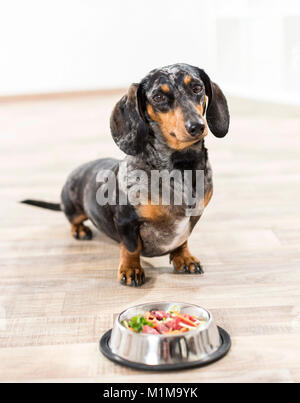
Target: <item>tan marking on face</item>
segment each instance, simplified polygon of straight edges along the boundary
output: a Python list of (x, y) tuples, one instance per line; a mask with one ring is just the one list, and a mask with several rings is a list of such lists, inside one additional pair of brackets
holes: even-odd
[(162, 86), (161, 84), (161, 90), (166, 93), (169, 93), (170, 91), (170, 89), (168, 85), (167, 84), (163, 84)]
[(203, 108), (203, 113), (206, 109), (207, 98), (205, 95), (204, 100), (202, 104)]
[(206, 137), (208, 133), (208, 129), (206, 120), (204, 116), (203, 117), (205, 110), (205, 101), (201, 104), (196, 106), (196, 108), (198, 111), (202, 119), (203, 120), (205, 125), (205, 129), (202, 135), (202, 138)]
[(188, 85), (191, 83), (192, 79), (192, 77), (188, 75), (186, 77), (185, 75), (184, 82), (187, 86)]
[(202, 118), (203, 118), (204, 111), (204, 107), (203, 104), (198, 104), (200, 105), (196, 105), (196, 108), (199, 112)]
[(204, 199), (204, 208), (206, 208), (206, 207), (209, 203), (212, 197), (213, 193), (213, 188), (209, 189), (209, 191), (205, 192)]
[[(185, 128), (184, 119), (182, 111), (180, 108), (176, 108), (167, 112), (155, 112), (149, 103), (147, 106), (147, 111), (152, 120), (158, 123), (160, 127), (161, 131), (165, 138), (167, 143), (171, 149), (182, 150), (190, 146), (199, 140), (199, 138), (192, 140)], [(171, 135), (172, 132), (175, 136)]]

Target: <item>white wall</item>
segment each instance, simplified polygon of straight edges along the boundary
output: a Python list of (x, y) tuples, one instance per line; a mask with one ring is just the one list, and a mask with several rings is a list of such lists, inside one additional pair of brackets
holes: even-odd
[(0, 95), (48, 92), (59, 92), (72, 90), (126, 87), (131, 82), (140, 80), (152, 68), (181, 61), (201, 66), (229, 92), (238, 95), (300, 104), (300, 68), (300, 2), (296, 0), (153, 0), (24, 0), (1, 0), (0, 7)]
[(225, 83), (228, 91), (232, 94), (249, 97), (256, 99), (265, 99), (281, 103), (300, 104), (300, 2), (296, 0), (228, 0), (224, 1), (218, 0), (216, 4), (216, 12), (215, 16), (216, 30), (215, 46), (217, 57), (217, 75), (220, 81)]

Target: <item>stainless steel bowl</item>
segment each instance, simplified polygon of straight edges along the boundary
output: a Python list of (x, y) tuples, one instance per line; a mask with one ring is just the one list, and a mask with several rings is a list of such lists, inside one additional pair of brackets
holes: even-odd
[[(100, 342), (100, 348), (104, 355), (110, 359), (119, 363), (125, 365), (139, 369), (162, 370), (178, 369), (206, 365), (223, 357), (229, 350), (231, 345), (229, 335), (222, 329), (217, 327), (211, 313), (205, 309), (199, 306), (191, 304), (174, 302), (161, 302), (157, 303), (149, 303), (140, 305), (127, 309), (118, 316), (114, 324), (112, 331), (107, 332), (102, 338)], [(174, 335), (170, 334), (158, 335), (135, 333), (128, 329), (122, 325), (123, 320), (128, 319), (138, 314), (142, 314), (147, 311), (158, 310), (166, 311), (175, 305), (180, 307), (180, 313), (186, 313), (205, 318), (206, 323), (195, 329), (181, 334)]]

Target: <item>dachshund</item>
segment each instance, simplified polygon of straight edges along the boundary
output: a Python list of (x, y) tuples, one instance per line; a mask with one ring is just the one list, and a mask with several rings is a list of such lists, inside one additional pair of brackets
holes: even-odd
[[(139, 188), (149, 188), (149, 180), (152, 172), (190, 171), (194, 174), (198, 170), (204, 172), (203, 206), (206, 207), (212, 196), (213, 190), (212, 171), (204, 141), (209, 129), (217, 137), (222, 138), (228, 133), (230, 120), (227, 102), (222, 90), (211, 80), (203, 69), (185, 64), (175, 64), (151, 71), (140, 83), (134, 83), (116, 105), (112, 113), (110, 123), (112, 136), (116, 144), (127, 156), (122, 160), (107, 158), (87, 163), (71, 173), (63, 187), (59, 204), (28, 200), (22, 201), (24, 203), (54, 210), (62, 210), (71, 224), (72, 235), (79, 240), (90, 240), (93, 232), (83, 223), (88, 219), (109, 237), (120, 243), (120, 264), (118, 270), (118, 279), (122, 285), (139, 286), (145, 283), (145, 274), (140, 262), (140, 256), (154, 257), (168, 254), (176, 272), (189, 273), (204, 273), (199, 260), (190, 253), (188, 246), (188, 238), (202, 214), (203, 209), (190, 216), (186, 214), (186, 204), (176, 205), (173, 200), (169, 205), (160, 202), (155, 204), (146, 196), (139, 204), (128, 201), (128, 193), (139, 182)], [(103, 172), (110, 172), (116, 177), (115, 202), (103, 204), (97, 202), (97, 193), (102, 186), (108, 183), (108, 179), (100, 178)], [(125, 196), (127, 203), (120, 202), (120, 195)], [(143, 172), (142, 178), (137, 178), (136, 172)], [(195, 183), (194, 178), (190, 185), (194, 189)]]

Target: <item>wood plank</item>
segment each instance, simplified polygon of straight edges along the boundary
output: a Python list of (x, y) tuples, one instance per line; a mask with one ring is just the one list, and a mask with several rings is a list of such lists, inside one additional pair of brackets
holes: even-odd
[(164, 300), (176, 300), (197, 303), (211, 310), (218, 324), (229, 330), (233, 340), (232, 350), (225, 359), (209, 367), (171, 374), (173, 381), (191, 382), (300, 382), (300, 249), (299, 120), (290, 114), (269, 118), (267, 107), (259, 116), (235, 113), (238, 108), (232, 103), (232, 123), (230, 135), (222, 140), (209, 136), (206, 142), (214, 170), (215, 192), (213, 199), (190, 239), (191, 251), (201, 259), (206, 271), (204, 276), (175, 274), (166, 257), (142, 259), (148, 282), (140, 289), (127, 288), (116, 283), (116, 273), (119, 261), (119, 246), (97, 231), (92, 242), (78, 242), (71, 237), (69, 225), (62, 214), (22, 205), (19, 201), (26, 198), (39, 198), (56, 202), (67, 175), (80, 164), (99, 157), (122, 156), (109, 134), (109, 115), (120, 94), (111, 94), (86, 94), (81, 97), (64, 97), (0, 103), (0, 151), (1, 199), (0, 220), (0, 381), (71, 382), (148, 382), (169, 381), (170, 374), (148, 374), (117, 366), (100, 355), (97, 344), (101, 335), (112, 326), (114, 316), (124, 309), (136, 304)]

